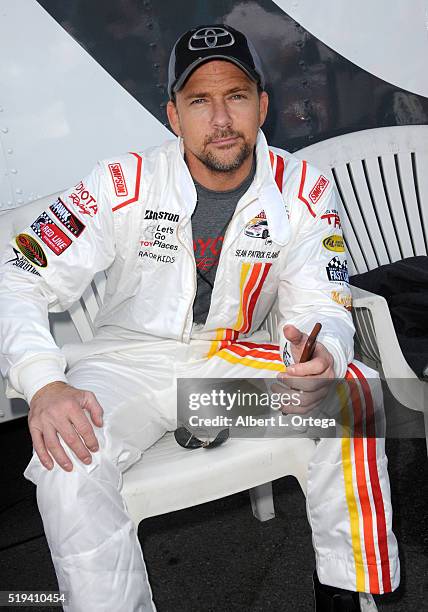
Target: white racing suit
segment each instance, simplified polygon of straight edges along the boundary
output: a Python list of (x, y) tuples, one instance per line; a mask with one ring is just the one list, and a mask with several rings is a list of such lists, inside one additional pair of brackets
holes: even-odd
[[(176, 428), (175, 388), (177, 377), (273, 377), (293, 360), (282, 333), (283, 324), (291, 323), (308, 334), (317, 320), (324, 325), (318, 339), (334, 355), (335, 375), (358, 381), (358, 398), (350, 399), (351, 415), (378, 415), (381, 398), (373, 396), (365, 377), (377, 374), (352, 360), (353, 333), (346, 263), (336, 193), (329, 179), (315, 168), (280, 149), (269, 148), (260, 129), (256, 149), (257, 167), (254, 181), (239, 202), (225, 235), (206, 324), (193, 327), (192, 306), (197, 288), (190, 219), (196, 203), (196, 190), (184, 159), (181, 138), (146, 151), (99, 162), (91, 174), (46, 207), (18, 234), (4, 253), (0, 274), (0, 329), (2, 344), (2, 372), (7, 381), (7, 395), (31, 400), (36, 390), (57, 379), (94, 392), (104, 411), (104, 427), (95, 429), (101, 448), (87, 467), (69, 451), (75, 468), (68, 474), (56, 465), (51, 472), (42, 467), (35, 453), (24, 475), (37, 485), (38, 502), (61, 591), (70, 592), (70, 602), (64, 609), (74, 612), (88, 610), (146, 611), (154, 609), (139, 542), (120, 493), (121, 473), (166, 431)], [(309, 465), (307, 503), (320, 582), (359, 592), (385, 593), (399, 585), (399, 564), (396, 540), (391, 528), (392, 512), (383, 438), (351, 438), (319, 440)], [(66, 309), (79, 298), (96, 272), (106, 269), (107, 283), (104, 302), (96, 318), (96, 336), (91, 342), (59, 349), (50, 335), (47, 314), (53, 305)], [(277, 297), (279, 306), (279, 347), (257, 331)]]

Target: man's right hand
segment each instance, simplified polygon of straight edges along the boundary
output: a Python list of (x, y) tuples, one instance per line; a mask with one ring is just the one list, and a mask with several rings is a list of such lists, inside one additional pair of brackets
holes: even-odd
[(103, 424), (102, 416), (103, 410), (92, 392), (75, 388), (63, 382), (57, 381), (44, 386), (36, 392), (31, 401), (28, 421), (34, 448), (43, 466), (51, 470), (54, 464), (52, 458), (66, 471), (71, 471), (73, 466), (58, 437), (58, 432), (64, 441), (84, 463), (90, 464), (92, 460), (90, 451), (95, 452), (100, 448), (92, 425), (84, 410), (89, 412), (93, 423), (100, 428)]

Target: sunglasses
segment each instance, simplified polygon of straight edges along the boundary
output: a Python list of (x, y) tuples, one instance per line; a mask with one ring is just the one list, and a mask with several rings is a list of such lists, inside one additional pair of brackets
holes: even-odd
[(224, 429), (219, 432), (213, 440), (202, 440), (193, 435), (188, 429), (183, 426), (181, 426), (174, 431), (174, 436), (177, 443), (184, 448), (190, 449), (203, 448), (212, 448), (222, 445), (229, 437), (229, 429)]

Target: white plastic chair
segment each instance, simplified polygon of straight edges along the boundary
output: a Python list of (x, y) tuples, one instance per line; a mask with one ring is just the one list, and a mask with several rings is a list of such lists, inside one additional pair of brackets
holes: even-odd
[[(382, 265), (416, 255), (427, 255), (428, 227), (428, 125), (414, 125), (371, 129), (331, 138), (300, 150), (296, 155), (329, 172), (338, 189), (342, 204), (341, 219), (350, 261), (348, 261), (350, 274), (362, 273)], [(363, 361), (382, 371), (392, 394), (402, 405), (425, 413), (425, 431), (428, 449), (428, 407), (424, 406), (424, 395), (428, 390), (427, 383), (419, 380), (405, 359), (399, 345), (386, 300), (382, 297), (354, 287), (353, 292), (354, 319), (357, 331), (356, 342)]]
[[(185, 450), (176, 443), (172, 433), (168, 433), (143, 454), (142, 458), (123, 474), (122, 492), (129, 514), (136, 525), (145, 518), (193, 506), (249, 489), (252, 509), (255, 517), (261, 521), (269, 520), (275, 516), (271, 481), (287, 475), (294, 475), (306, 495), (307, 466), (315, 447), (315, 440), (302, 438), (244, 440), (231, 438), (222, 446), (208, 450), (203, 449)], [(103, 272), (96, 275), (78, 302), (74, 303), (68, 311), (82, 341), (92, 339), (94, 331), (93, 321), (104, 296), (106, 278)], [(0, 243), (2, 247), (18, 232), (28, 225), (35, 217), (36, 213), (52, 202), (57, 195), (53, 195), (8, 212), (1, 216)]]

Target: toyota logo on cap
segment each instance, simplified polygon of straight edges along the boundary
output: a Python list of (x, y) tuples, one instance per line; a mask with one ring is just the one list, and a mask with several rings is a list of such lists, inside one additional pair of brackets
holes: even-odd
[(204, 49), (222, 48), (231, 46), (235, 43), (235, 39), (232, 33), (221, 27), (202, 28), (196, 31), (189, 40), (188, 47), (191, 50), (197, 51)]
[(240, 68), (254, 81), (264, 88), (265, 80), (260, 60), (254, 47), (245, 34), (226, 24), (201, 24), (184, 33), (176, 42), (171, 52), (168, 68), (168, 92), (170, 97), (181, 88), (193, 70), (204, 62), (212, 59), (227, 60), (235, 64)]

